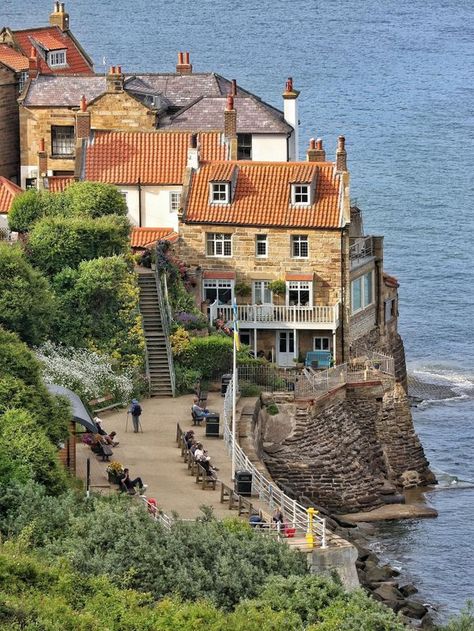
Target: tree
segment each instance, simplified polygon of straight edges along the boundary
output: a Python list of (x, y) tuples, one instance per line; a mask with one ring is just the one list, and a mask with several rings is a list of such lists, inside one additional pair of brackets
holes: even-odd
[(96, 218), (88, 217), (45, 217), (37, 221), (30, 232), (28, 247), (32, 262), (44, 272), (49, 275), (54, 275), (66, 267), (76, 268), (81, 261), (94, 259), (99, 257), (125, 253), (129, 250), (129, 223), (125, 217), (113, 216), (105, 216)]
[(95, 218), (107, 215), (120, 215), (125, 217), (127, 214), (127, 206), (124, 198), (114, 185), (94, 182), (78, 182), (68, 187), (63, 194), (66, 205), (74, 215), (87, 216)]
[(18, 333), (23, 340), (30, 344), (40, 344), (47, 336), (55, 313), (56, 303), (47, 279), (28, 262), (20, 245), (13, 245), (6, 243), (0, 243), (0, 325)]
[(64, 205), (64, 197), (60, 194), (53, 194), (46, 191), (29, 190), (15, 197), (13, 202), (8, 217), (9, 226), (11, 230), (23, 233), (29, 231), (33, 226), (36, 221), (47, 215), (63, 215), (68, 212)]

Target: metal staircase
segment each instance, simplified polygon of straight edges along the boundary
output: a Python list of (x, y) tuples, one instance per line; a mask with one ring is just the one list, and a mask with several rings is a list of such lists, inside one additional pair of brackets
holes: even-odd
[(148, 272), (142, 272), (138, 274), (138, 282), (140, 290), (140, 297), (139, 301), (143, 324), (147, 353), (147, 367), (150, 384), (150, 395), (165, 397), (174, 396), (174, 371), (169, 336), (168, 316), (163, 300), (159, 278), (152, 270)]

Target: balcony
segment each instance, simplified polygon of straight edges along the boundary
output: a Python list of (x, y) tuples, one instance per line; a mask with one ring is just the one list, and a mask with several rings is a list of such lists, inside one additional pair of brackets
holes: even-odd
[[(339, 303), (333, 306), (301, 306), (267, 305), (237, 305), (237, 315), (240, 328), (273, 329), (313, 329), (336, 330), (339, 325)], [(232, 322), (234, 318), (232, 305), (219, 305), (216, 301), (209, 306), (209, 319), (212, 324), (218, 317), (226, 322)]]
[(374, 257), (374, 244), (372, 236), (367, 236), (365, 237), (361, 237), (351, 238), (350, 243), (349, 255), (351, 268), (352, 269), (364, 264)]

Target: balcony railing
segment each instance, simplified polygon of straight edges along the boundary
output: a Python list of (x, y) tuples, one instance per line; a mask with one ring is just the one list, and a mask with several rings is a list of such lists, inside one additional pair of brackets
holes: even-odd
[[(306, 328), (310, 325), (316, 328), (331, 329), (337, 329), (339, 322), (339, 303), (333, 306), (295, 306), (273, 305), (239, 305), (236, 310), (240, 328)], [(218, 317), (226, 322), (232, 321), (234, 317), (232, 305), (219, 305), (216, 301), (210, 305), (209, 318), (212, 324)]]
[(359, 237), (351, 239), (351, 243), (350, 247), (349, 254), (351, 265), (352, 268), (359, 265), (363, 262), (363, 260), (374, 256), (374, 248), (373, 239), (371, 235), (366, 237)]

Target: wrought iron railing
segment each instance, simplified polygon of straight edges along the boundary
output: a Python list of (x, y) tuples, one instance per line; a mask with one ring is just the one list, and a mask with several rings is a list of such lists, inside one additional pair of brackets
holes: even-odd
[(351, 239), (351, 243), (349, 251), (349, 257), (352, 265), (356, 265), (363, 259), (369, 258), (374, 256), (374, 251), (373, 238), (371, 235), (366, 237), (359, 237)]

